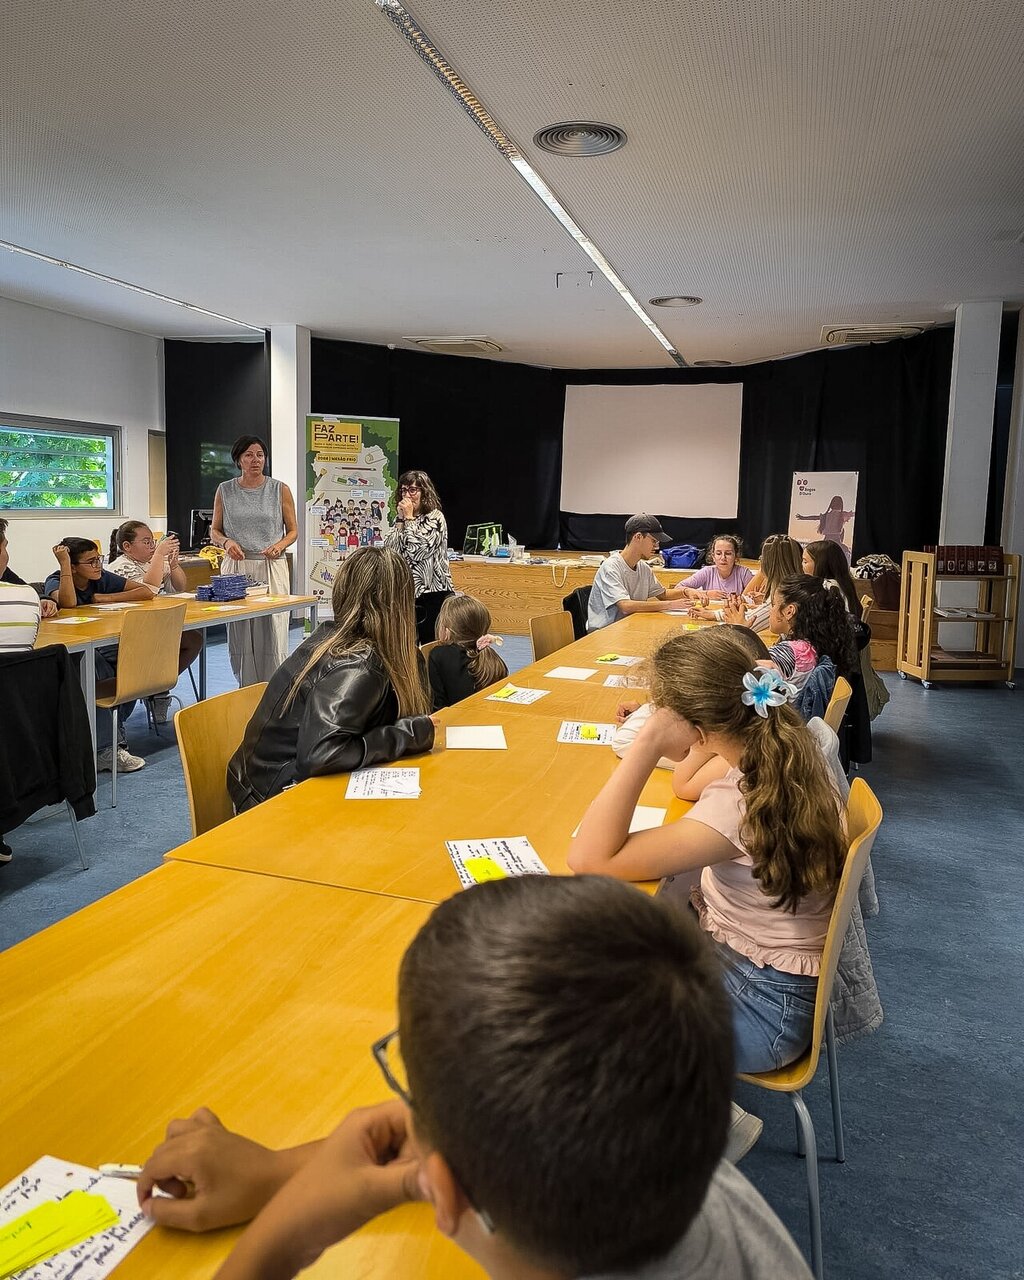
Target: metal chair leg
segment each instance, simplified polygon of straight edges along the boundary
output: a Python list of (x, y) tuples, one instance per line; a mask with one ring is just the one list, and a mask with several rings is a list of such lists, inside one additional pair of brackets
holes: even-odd
[(78, 827), (78, 822), (75, 816), (74, 811), (69, 801), (65, 800), (66, 807), (83, 870), (89, 870), (89, 865), (85, 856), (84, 849)]
[(188, 665), (187, 670), (192, 686), (196, 701), (200, 701), (199, 691), (191, 664)]
[(794, 1111), (794, 1117), (796, 1136), (796, 1153), (799, 1158), (804, 1158), (806, 1154), (805, 1147), (804, 1138), (800, 1123), (799, 1117)]
[(111, 710), (112, 720), (112, 757), (111, 761), (112, 779), (112, 807), (116, 807), (117, 799), (117, 785), (119, 744), (118, 709), (115, 705)]
[(834, 1025), (832, 1010), (829, 1006), (826, 1017), (825, 1034), (828, 1063), (836, 1158), (840, 1163), (845, 1161), (845, 1147)]
[(806, 1168), (807, 1178), (812, 1270), (817, 1280), (824, 1280), (820, 1201), (816, 1141), (813, 1123), (801, 1094), (798, 1090), (790, 1095), (794, 1107), (806, 1152), (807, 1162)]

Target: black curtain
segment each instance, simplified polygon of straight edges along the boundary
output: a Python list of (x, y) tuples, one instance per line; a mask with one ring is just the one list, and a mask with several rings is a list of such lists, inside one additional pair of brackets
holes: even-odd
[(214, 460), (242, 434), (257, 434), (269, 443), (269, 360), (266, 342), (231, 343), (164, 340), (167, 465), (168, 528), (178, 532), (184, 546), (188, 546), (190, 513), (193, 508), (212, 508), (215, 489), (219, 481), (238, 473), (228, 460), (225, 470)]
[(311, 346), (311, 405), (313, 412), (400, 418), (399, 459), (401, 469), (422, 469), (429, 474), (439, 490), (453, 548), (461, 549), (466, 524), (496, 520), (521, 543), (535, 547), (553, 547), (558, 537), (558, 502), (560, 487), (564, 382), (557, 371), (471, 358), (442, 356), (347, 342), (313, 339)]

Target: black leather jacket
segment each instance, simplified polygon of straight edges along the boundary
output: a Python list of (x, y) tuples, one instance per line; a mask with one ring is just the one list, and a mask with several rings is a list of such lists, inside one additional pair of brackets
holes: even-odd
[(290, 708), (282, 710), (293, 682), (314, 647), (324, 638), (325, 623), (286, 660), (274, 675), (246, 729), (243, 742), (229, 762), (227, 785), (237, 813), (280, 793), (286, 786), (313, 776), (346, 772), (430, 750), (434, 739), (434, 724), (427, 715), (398, 719), (398, 699), (377, 655), (369, 651), (363, 655), (327, 656), (304, 680)]

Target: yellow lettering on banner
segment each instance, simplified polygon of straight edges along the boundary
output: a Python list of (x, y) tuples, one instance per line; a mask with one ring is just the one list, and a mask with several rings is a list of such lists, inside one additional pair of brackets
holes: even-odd
[(321, 460), (355, 464), (362, 448), (362, 433), (361, 424), (357, 422), (344, 422), (327, 419), (312, 419), (312, 430), (311, 448)]
[(498, 864), (488, 857), (474, 857), (465, 859), (464, 865), (466, 870), (476, 883), (481, 883), (485, 881), (506, 878), (506, 873)]

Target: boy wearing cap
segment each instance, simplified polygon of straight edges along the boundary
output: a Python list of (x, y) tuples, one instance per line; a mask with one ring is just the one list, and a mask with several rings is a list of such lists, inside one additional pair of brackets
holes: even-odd
[(593, 632), (633, 613), (663, 611), (685, 595), (682, 588), (666, 589), (655, 577), (653, 572), (645, 561), (671, 540), (656, 517), (642, 512), (631, 517), (625, 524), (626, 546), (606, 559), (597, 571), (589, 599), (587, 630)]

